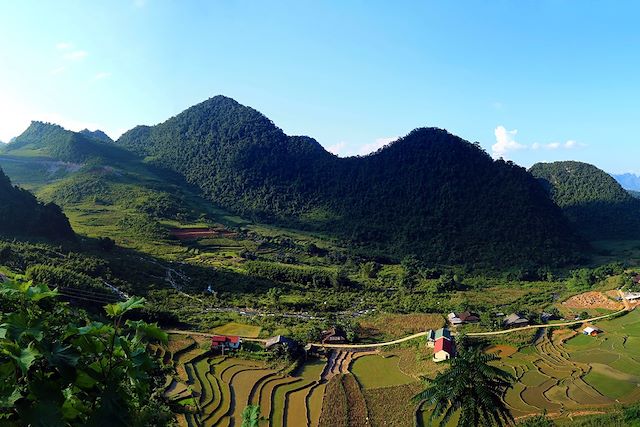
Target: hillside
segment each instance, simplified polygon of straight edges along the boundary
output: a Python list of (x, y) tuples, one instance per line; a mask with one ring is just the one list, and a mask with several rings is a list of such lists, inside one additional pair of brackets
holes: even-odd
[(13, 186), (8, 178), (0, 168), (0, 235), (7, 237), (29, 237), (59, 239), (66, 239), (73, 238), (74, 234), (68, 220), (57, 205), (51, 203), (45, 204), (41, 203), (28, 191)]
[(631, 196), (615, 179), (603, 171), (592, 165), (580, 162), (566, 161), (568, 162), (540, 163), (533, 165), (530, 172), (540, 180), (549, 192), (551, 197), (563, 210), (578, 232), (591, 240), (618, 239), (635, 239), (640, 238), (640, 218), (637, 214), (640, 208), (640, 201)]
[(507, 266), (530, 262), (539, 263), (564, 262), (573, 257), (577, 243), (561, 213), (548, 198), (541, 186), (523, 169), (512, 164), (493, 160), (477, 146), (439, 129), (431, 128), (418, 129), (386, 148), (366, 157), (341, 159), (327, 152), (312, 138), (287, 136), (262, 114), (229, 98), (217, 96), (195, 106), (156, 126), (139, 126), (124, 134), (115, 144), (140, 154), (155, 164), (175, 171), (200, 188), (207, 197), (216, 204), (257, 220), (325, 232), (347, 239), (352, 247), (397, 257), (414, 254), (430, 262), (445, 263), (488, 263)]
[(94, 237), (110, 236), (135, 241), (166, 236), (166, 228), (160, 225), (160, 221), (195, 220), (206, 214), (203, 201), (198, 199), (197, 193), (181, 177), (170, 171), (160, 169), (144, 163), (134, 154), (112, 144), (95, 138), (102, 133), (72, 132), (55, 125), (34, 121), (29, 128), (6, 147), (0, 155), (0, 165), (14, 182), (33, 191), (42, 200), (60, 205), (71, 220), (77, 232)]

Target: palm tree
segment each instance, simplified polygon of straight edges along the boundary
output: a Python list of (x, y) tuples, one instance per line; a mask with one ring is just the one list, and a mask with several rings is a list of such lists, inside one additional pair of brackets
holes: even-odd
[(260, 422), (265, 420), (265, 418), (261, 416), (261, 410), (259, 405), (249, 405), (242, 411), (242, 423), (241, 427), (259, 427)]
[(449, 368), (445, 371), (440, 373), (433, 379), (424, 379), (427, 387), (412, 399), (417, 402), (424, 402), (434, 407), (430, 417), (430, 423), (441, 416), (440, 427), (444, 427), (455, 413), (459, 411), (460, 415), (458, 426), (500, 426), (512, 424), (514, 420), (507, 407), (501, 397), (515, 379), (511, 374), (489, 364), (500, 358), (496, 355), (483, 353), (479, 348), (462, 348), (456, 358), (451, 359)]

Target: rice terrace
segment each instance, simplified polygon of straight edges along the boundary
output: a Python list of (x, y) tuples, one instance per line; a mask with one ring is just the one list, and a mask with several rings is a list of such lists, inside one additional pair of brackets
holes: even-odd
[[(180, 424), (190, 426), (241, 425), (243, 408), (249, 405), (259, 405), (263, 417), (272, 426), (394, 425), (401, 426), (428, 425), (429, 408), (422, 403), (412, 404), (409, 399), (421, 388), (420, 377), (438, 372), (443, 366), (432, 362), (423, 335), (395, 345), (376, 347), (379, 343), (334, 345), (323, 357), (309, 356), (306, 361), (294, 368), (276, 369), (262, 361), (212, 354), (205, 336), (185, 334), (172, 334), (164, 359), (176, 367), (179, 376), (167, 379), (165, 395), (191, 410), (179, 416)], [(487, 344), (484, 351), (500, 355), (497, 365), (513, 373), (517, 381), (503, 398), (517, 420), (543, 413), (561, 423), (580, 416), (606, 413), (608, 407), (640, 401), (640, 310), (631, 310), (587, 324), (597, 324), (600, 334), (592, 337), (581, 333), (582, 321), (567, 322), (572, 326), (543, 325), (534, 332), (531, 345)], [(230, 324), (228, 328), (217, 328), (216, 331), (240, 331), (241, 324)], [(397, 322), (403, 317), (385, 315)]]

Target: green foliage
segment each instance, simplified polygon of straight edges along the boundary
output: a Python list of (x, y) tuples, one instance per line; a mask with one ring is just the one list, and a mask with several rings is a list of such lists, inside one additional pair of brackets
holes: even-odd
[(535, 164), (529, 171), (538, 178), (548, 190), (552, 198), (563, 210), (577, 231), (590, 240), (619, 239), (637, 239), (640, 235), (640, 219), (636, 213), (640, 207), (640, 201), (625, 191), (615, 179), (603, 171), (592, 165), (573, 161)]
[(242, 415), (242, 422), (241, 427), (259, 427), (260, 423), (266, 420), (261, 414), (261, 409), (259, 405), (249, 405), (243, 410)]
[(439, 129), (419, 129), (369, 157), (340, 159), (327, 152), (312, 138), (287, 136), (263, 115), (228, 98), (218, 96), (193, 107), (157, 126), (139, 126), (124, 134), (116, 143), (178, 173), (200, 188), (209, 199), (220, 205), (258, 221), (263, 220), (328, 232), (346, 239), (364, 251), (391, 254), (398, 259), (410, 253), (433, 263), (488, 263), (511, 266), (525, 262), (562, 263), (575, 259), (576, 242), (560, 211), (549, 199), (540, 185), (523, 169), (511, 163), (493, 160), (477, 146)]
[(34, 237), (58, 239), (70, 239), (75, 237), (68, 220), (57, 205), (51, 203), (45, 204), (41, 203), (28, 191), (12, 186), (10, 181), (0, 168), (0, 235), (24, 237)]
[(142, 300), (134, 299), (107, 307), (107, 312), (114, 320), (112, 324), (88, 320), (84, 315), (54, 300), (57, 293), (46, 286), (17, 281), (0, 284), (0, 294), (4, 295), (0, 305), (2, 310), (0, 330), (0, 417), (13, 425), (42, 425), (44, 419), (49, 426), (78, 425), (144, 426), (151, 425), (168, 425), (173, 417), (153, 393), (154, 388), (160, 387), (162, 379), (158, 370), (159, 366), (147, 349), (148, 343), (155, 341), (166, 343), (167, 337), (157, 326), (140, 321), (122, 321), (125, 314), (142, 306)]
[(426, 379), (427, 388), (412, 398), (418, 402), (423, 402), (433, 407), (430, 420), (440, 419), (439, 425), (443, 427), (448, 424), (454, 414), (459, 412), (458, 426), (501, 426), (513, 422), (513, 418), (501, 397), (515, 379), (512, 375), (490, 364), (500, 358), (496, 355), (483, 353), (479, 348), (466, 348), (460, 345), (459, 354), (449, 361), (450, 365), (446, 371), (439, 373), (433, 380)]

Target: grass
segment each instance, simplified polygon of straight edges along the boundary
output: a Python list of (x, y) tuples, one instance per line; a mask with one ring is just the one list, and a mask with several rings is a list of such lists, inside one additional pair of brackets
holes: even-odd
[(377, 355), (368, 355), (357, 358), (352, 364), (351, 371), (355, 376), (364, 389), (387, 387), (410, 383), (417, 380), (403, 373), (398, 367), (399, 357), (384, 357)]
[(639, 385), (628, 382), (617, 380), (602, 372), (598, 372), (594, 370), (585, 376), (584, 380), (602, 394), (612, 399), (619, 399), (636, 389)]
[(420, 313), (410, 314), (398, 314), (382, 313), (376, 315), (367, 317), (360, 320), (357, 335), (362, 342), (397, 339), (402, 337), (431, 329), (439, 329), (445, 325), (445, 321), (443, 316), (439, 314), (424, 314)]
[(252, 325), (243, 324), (241, 323), (231, 322), (227, 324), (213, 329), (212, 332), (217, 334), (226, 335), (232, 335), (249, 338), (256, 338), (260, 335), (261, 327)]

